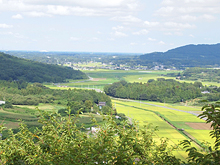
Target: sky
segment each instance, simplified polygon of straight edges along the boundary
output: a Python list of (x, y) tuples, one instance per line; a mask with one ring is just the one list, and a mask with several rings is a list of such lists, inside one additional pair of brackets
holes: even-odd
[(105, 52), (136, 53), (149, 53), (159, 51), (164, 52), (170, 49), (189, 44), (214, 44), (219, 43), (220, 37), (220, 0), (0, 0), (0, 50), (16, 50), (51, 51)]

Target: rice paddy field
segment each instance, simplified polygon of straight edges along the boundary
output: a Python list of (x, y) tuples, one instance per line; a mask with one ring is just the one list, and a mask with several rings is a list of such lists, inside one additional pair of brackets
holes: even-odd
[[(64, 86), (76, 88), (95, 89), (103, 90), (104, 86), (108, 84), (113, 84), (111, 83), (117, 82), (121, 80), (125, 80), (132, 83), (135, 82), (140, 82), (145, 83), (150, 79), (164, 78), (167, 79), (175, 79), (175, 77), (172, 77), (162, 76), (168, 74), (166, 73), (183, 72), (174, 70), (170, 71), (149, 71), (143, 70), (113, 70), (101, 69), (97, 69), (95, 70), (83, 70), (83, 72), (87, 74), (90, 78), (91, 79), (85, 80), (71, 80), (70, 79), (68, 83), (54, 84), (44, 84), (50, 88), (54, 88), (60, 86)], [(202, 82), (203, 84), (208, 86), (211, 85), (220, 86), (220, 84), (215, 82)], [(182, 80), (176, 80), (182, 82), (194, 83), (194, 81)]]
[[(154, 105), (148, 105), (143, 102), (135, 102), (127, 101), (123, 100), (113, 99), (113, 104), (116, 108), (118, 113), (123, 113), (127, 116), (133, 120), (137, 121), (140, 127), (143, 128), (143, 126), (147, 124), (152, 123), (153, 126), (157, 126), (159, 130), (156, 134), (155, 139), (157, 142), (160, 138), (165, 137), (170, 139), (170, 145), (174, 145), (179, 143), (181, 141), (186, 139), (191, 140), (184, 134), (186, 134), (191, 138), (197, 142), (201, 143), (205, 141), (213, 144), (214, 141), (209, 137), (210, 125), (205, 124), (205, 121), (192, 114), (188, 113), (192, 107), (184, 108), (187, 112), (173, 110), (168, 108), (172, 106), (170, 104), (169, 107), (165, 107), (167, 104), (163, 107), (157, 107), (158, 103), (154, 103)], [(180, 149), (174, 152), (176, 156), (184, 160), (187, 155), (184, 150), (180, 148)], [(200, 147), (196, 143), (192, 143), (192, 145), (198, 148)], [(185, 131), (180, 131), (177, 129), (182, 129)], [(172, 125), (168, 124), (169, 121)], [(153, 102), (150, 103), (153, 104)], [(177, 106), (180, 107), (182, 106)]]
[[(143, 128), (143, 126), (150, 123), (154, 126), (158, 126), (159, 131), (156, 132), (155, 139), (157, 142), (162, 136), (170, 139), (169, 145), (177, 145), (180, 141), (188, 139), (189, 140), (193, 140), (192, 145), (198, 148), (200, 148), (198, 144), (200, 144), (205, 141), (212, 144), (215, 142), (209, 136), (210, 129), (210, 125), (207, 125), (204, 120), (198, 118), (197, 115), (201, 113), (201, 106), (190, 106), (191, 104), (187, 102), (183, 103), (169, 104), (171, 103), (163, 103), (147, 101), (128, 101), (124, 100), (112, 99), (113, 105), (117, 110), (118, 113), (123, 113), (131, 119), (137, 121), (140, 127)], [(174, 77), (170, 77), (160, 76), (173, 72), (182, 72), (180, 71), (143, 71), (131, 70), (127, 71), (121, 70), (95, 70), (91, 71), (84, 71), (91, 79), (84, 81), (70, 81), (69, 83), (59, 84), (67, 87), (65, 87), (67, 90), (69, 87), (74, 88), (78, 88), (97, 89), (102, 90), (105, 85), (113, 83), (121, 80), (125, 80), (132, 83), (135, 82), (139, 82), (146, 83), (150, 79), (164, 78), (167, 79), (175, 79)], [(175, 151), (175, 155), (183, 160), (187, 157), (187, 153), (180, 148), (179, 150)], [(205, 85), (213, 85), (220, 86), (218, 83), (206, 82), (201, 82)], [(64, 88), (51, 85), (49, 87), (55, 88), (64, 89)], [(188, 81), (178, 80), (182, 82), (194, 83), (194, 81)], [(182, 131), (178, 130), (181, 129)]]
[[(92, 79), (82, 81), (70, 80), (69, 81), (71, 82), (67, 83), (57, 84), (54, 85), (56, 86), (65, 86), (79, 88), (86, 88), (103, 89), (105, 85), (120, 81), (121, 80), (125, 80), (129, 82), (146, 82), (150, 79), (165, 78), (172, 78), (170, 77), (165, 77), (160, 75), (162, 74), (166, 74), (175, 71), (147, 71), (127, 70), (129, 71), (121, 70), (106, 70), (96, 69), (98, 70), (87, 71), (83, 71)], [(55, 86), (53, 85), (49, 84), (46, 84), (46, 86), (51, 87)], [(172, 79), (174, 79), (173, 76)]]

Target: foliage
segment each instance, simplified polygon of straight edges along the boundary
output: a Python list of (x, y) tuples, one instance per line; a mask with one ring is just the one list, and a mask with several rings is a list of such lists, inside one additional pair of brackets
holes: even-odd
[(199, 117), (205, 119), (207, 123), (211, 123), (211, 125), (213, 129), (210, 133), (211, 138), (215, 139), (215, 143), (214, 146), (210, 146), (206, 144), (204, 144), (203, 149), (203, 151), (197, 151), (199, 150), (194, 147), (191, 147), (191, 143), (187, 140), (183, 141), (182, 144), (188, 153), (188, 159), (190, 164), (195, 164), (195, 165), (199, 164), (204, 165), (208, 164), (211, 165), (220, 164), (220, 119), (220, 103), (218, 102), (215, 104), (211, 104), (203, 106), (202, 110), (204, 111), (203, 113), (199, 115)]
[(173, 67), (173, 66), (179, 68), (179, 69), (189, 67), (204, 67), (204, 66), (208, 67), (216, 65), (218, 66), (220, 65), (219, 61), (219, 57), (218, 53), (220, 49), (220, 44), (210, 45), (206, 45), (202, 44), (200, 45), (187, 45), (175, 48), (175, 49), (168, 50), (167, 52), (156, 52), (143, 55), (140, 56), (139, 60), (136, 60), (142, 65), (152, 63), (162, 64), (166, 66)]
[[(33, 134), (22, 122), (17, 133), (10, 132), (10, 137), (4, 140), (0, 140), (0, 160), (2, 164), (153, 164), (181, 164), (180, 160), (176, 158), (172, 155), (172, 151), (177, 147), (168, 147), (168, 143), (167, 139), (161, 139), (161, 143), (156, 143), (153, 139), (154, 134), (157, 129), (147, 126), (143, 129), (139, 129), (135, 123), (131, 128), (125, 121), (123, 125), (118, 125), (111, 116), (102, 116), (107, 123), (102, 126), (97, 126), (97, 130), (94, 134), (90, 134), (83, 132), (76, 126), (77, 122), (76, 117), (69, 116), (65, 117), (60, 117), (57, 113), (50, 114), (40, 111), (41, 114), (39, 122), (43, 124), (42, 130), (36, 129)], [(1, 130), (4, 128), (1, 125)]]
[(7, 104), (9, 103), (13, 105), (37, 105), (40, 103), (58, 103), (65, 106), (67, 105), (67, 103), (71, 104), (72, 109), (74, 109), (74, 113), (75, 112), (81, 108), (83, 112), (87, 112), (90, 111), (92, 106), (98, 106), (94, 104), (97, 104), (100, 102), (106, 102), (107, 107), (112, 107), (111, 103), (111, 99), (106, 95), (103, 93), (99, 93), (93, 90), (72, 89), (66, 90), (56, 90), (50, 89), (39, 83), (29, 84), (28, 84), (26, 88), (19, 89), (19, 86), (16, 81), (6, 81), (0, 80), (0, 100), (5, 100)]
[(154, 101), (165, 102), (163, 101), (170, 102), (179, 102), (184, 100), (193, 99), (197, 97), (201, 96), (201, 91), (197, 84), (183, 83), (181, 83), (172, 79), (170, 79), (158, 78), (157, 81), (148, 81), (148, 83), (128, 83), (124, 81), (117, 82), (110, 85), (106, 85), (104, 88), (105, 93), (108, 95), (121, 98), (135, 99)]
[[(29, 82), (65, 82), (67, 78), (68, 79), (86, 79), (87, 77), (85, 74), (78, 70), (73, 70), (72, 68), (57, 66), (59, 65), (53, 65), (45, 64), (28, 60), (19, 58), (2, 53), (0, 53), (0, 71), (1, 69), (0, 75), (0, 79), (3, 80), (8, 80), (12, 81), (13, 80), (19, 81), (23, 80)], [(26, 85), (25, 84), (21, 84), (21, 88), (22, 88)]]
[(188, 68), (181, 73), (168, 73), (167, 76), (177, 77), (178, 79), (185, 80), (189, 80), (207, 82), (220, 82), (220, 70), (218, 69), (204, 68), (195, 67), (191, 68)]

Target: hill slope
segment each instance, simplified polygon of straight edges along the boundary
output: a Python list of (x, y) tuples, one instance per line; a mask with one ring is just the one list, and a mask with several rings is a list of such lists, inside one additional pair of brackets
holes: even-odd
[(0, 53), (0, 80), (18, 80), (22, 79), (28, 82), (63, 82), (67, 79), (84, 79), (88, 77), (83, 73), (83, 72), (71, 69), (72, 68), (63, 67), (56, 65), (50, 65), (32, 61), (15, 57), (13, 56), (2, 53)]
[(169, 50), (170, 51), (164, 52), (159, 52), (151, 53), (143, 55), (140, 56), (140, 60), (143, 60), (143, 63), (147, 61), (159, 62), (165, 64), (165, 65), (171, 62), (175, 65), (180, 65), (188, 67), (192, 67), (206, 65), (216, 65), (214, 64), (220, 65), (220, 44), (208, 45), (203, 44), (201, 45), (188, 45)]

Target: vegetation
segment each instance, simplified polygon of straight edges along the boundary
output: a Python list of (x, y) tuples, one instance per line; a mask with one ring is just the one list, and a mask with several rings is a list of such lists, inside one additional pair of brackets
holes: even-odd
[(0, 71), (1, 69), (0, 75), (0, 79), (3, 80), (8, 80), (13, 81), (22, 80), (28, 82), (65, 82), (67, 78), (68, 79), (86, 79), (87, 77), (85, 74), (80, 71), (71, 69), (72, 68), (57, 66), (59, 65), (52, 65), (35, 62), (32, 61), (19, 58), (9, 55), (2, 53), (0, 53)]
[[(155, 143), (154, 139), (153, 139), (156, 129), (146, 126), (140, 129), (134, 122), (133, 128), (125, 122), (123, 125), (117, 125), (114, 119), (110, 116), (102, 116), (106, 122), (103, 126), (98, 126), (96, 133), (89, 135), (81, 131), (76, 125), (77, 122), (76, 117), (71, 117), (69, 109), (69, 116), (65, 117), (61, 117), (56, 113), (50, 114), (40, 111), (40, 118), (39, 122), (43, 125), (42, 130), (36, 129), (33, 134), (22, 122), (17, 133), (10, 132), (10, 137), (4, 140), (0, 140), (0, 160), (2, 164), (73, 164), (101, 164), (105, 163), (110, 164), (178, 164), (186, 163), (175, 157), (171, 152), (177, 148), (177, 146), (169, 148), (167, 139), (161, 139), (160, 143)], [(202, 118), (207, 118), (206, 121), (208, 123), (212, 122), (213, 131), (210, 132), (211, 137), (215, 139), (214, 147), (208, 146), (204, 146), (202, 151), (197, 150), (195, 147), (191, 147), (191, 143), (187, 140), (182, 141), (181, 143), (188, 153), (187, 164), (219, 164), (220, 160), (219, 150), (220, 128), (219, 116), (220, 110), (220, 104), (215, 105), (208, 105), (203, 107), (204, 112), (199, 116)], [(4, 129), (3, 125), (0, 126), (0, 132)]]
[(147, 69), (184, 69), (188, 67), (210, 67), (208, 68), (218, 67), (220, 64), (219, 62), (220, 60), (218, 53), (220, 49), (220, 44), (215, 44), (213, 45), (187, 45), (183, 46), (173, 49), (169, 50), (166, 52), (155, 52), (142, 55), (138, 54), (131, 54), (109, 53), (95, 53), (63, 52), (19, 52), (9, 51), (8, 53), (16, 56), (33, 60), (46, 63), (55, 64), (77, 66), (82, 64), (82, 63), (91, 65), (94, 64), (93, 67), (87, 67), (90, 68), (96, 68), (97, 65), (96, 62), (99, 62), (106, 65), (99, 66), (104, 69), (107, 65), (109, 68), (120, 69), (138, 69), (142, 68), (146, 70)]
[(147, 54), (140, 56), (140, 59), (139, 64), (143, 65), (144, 64), (152, 63), (152, 62), (160, 64), (167, 66), (173, 66), (180, 69), (184, 69), (186, 67), (203, 67), (218, 66), (220, 65), (219, 61), (219, 57), (218, 53), (220, 49), (220, 44), (217, 44), (213, 45), (188, 45), (169, 50), (169, 51), (163, 53), (159, 52)]
[(181, 80), (189, 80), (205, 82), (205, 81), (210, 82), (220, 82), (220, 71), (219, 69), (215, 69), (201, 68), (196, 67), (194, 68), (188, 68), (181, 73), (168, 73), (167, 76), (170, 76), (175, 77)]
[(19, 81), (11, 81), (13, 82), (5, 81), (0, 81), (0, 89), (1, 87), (0, 96), (0, 100), (5, 100), (6, 102), (6, 109), (9, 104), (16, 105), (36, 105), (36, 106), (40, 103), (54, 103), (60, 105), (67, 106), (67, 104), (71, 104), (78, 105), (77, 108), (82, 108), (82, 112), (87, 112), (91, 110), (91, 107), (94, 107), (94, 111), (97, 106), (95, 105), (101, 102), (106, 102), (106, 106), (111, 108), (111, 102), (110, 98), (103, 93), (98, 93), (93, 90), (84, 90), (78, 89), (70, 90), (72, 89), (66, 90), (53, 90), (46, 87), (39, 83), (30, 84), (26, 84), (24, 88), (19, 89), (20, 85)]
[(160, 102), (181, 102), (181, 101), (195, 98), (201, 96), (201, 91), (197, 83), (192, 84), (186, 83), (181, 83), (172, 79), (170, 79), (158, 78), (156, 82), (154, 79), (150, 79), (149, 78), (148, 83), (127, 83), (126, 81), (122, 81), (111, 84), (104, 87), (104, 90), (106, 94), (114, 97), (131, 99), (140, 100), (159, 101)]
[[(84, 90), (80, 89), (68, 90), (54, 90), (50, 89), (39, 83), (28, 84), (23, 81), (8, 81), (0, 80), (0, 100), (6, 101), (6, 103), (0, 106), (0, 123), (2, 122), (6, 124), (9, 128), (13, 128), (13, 131), (17, 132), (18, 120), (20, 119), (32, 130), (37, 127), (41, 129), (41, 125), (37, 122), (38, 118), (38, 111), (34, 110), (38, 105), (40, 109), (50, 112), (54, 111), (59, 113), (63, 116), (66, 116), (67, 106), (69, 106), (72, 114), (76, 114), (79, 109), (84, 113), (91, 112), (96, 113), (101, 111), (97, 105), (100, 102), (106, 102), (106, 106), (102, 107), (102, 113), (106, 114), (112, 112), (112, 107), (110, 98), (103, 93), (99, 93), (93, 90)], [(4, 131), (3, 136), (4, 138), (8, 136), (8, 131)], [(92, 126), (90, 121), (90, 125), (86, 123), (86, 127)], [(82, 121), (85, 116), (82, 116)], [(113, 113), (116, 114), (116, 112)]]

